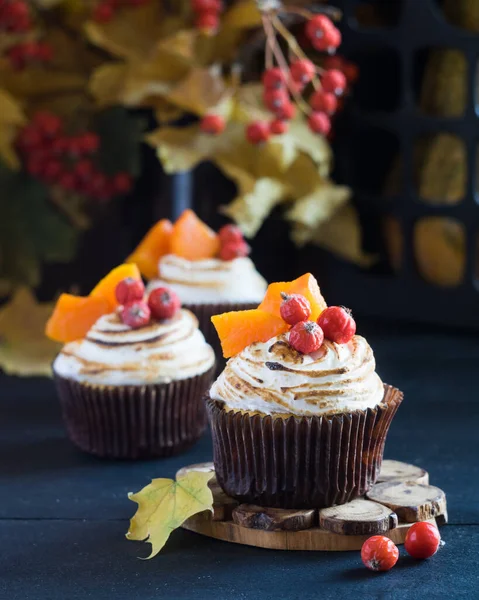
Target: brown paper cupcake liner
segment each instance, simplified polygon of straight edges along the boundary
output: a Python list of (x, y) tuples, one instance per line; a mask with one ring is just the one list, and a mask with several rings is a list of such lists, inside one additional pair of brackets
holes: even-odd
[(184, 450), (196, 442), (205, 430), (207, 422), (203, 399), (203, 395), (211, 384), (215, 370), (213, 366), (204, 374), (166, 384), (135, 386), (103, 386), (77, 382), (73, 380), (54, 375), (65, 423), (70, 439), (83, 451), (102, 457), (132, 459), (170, 456)]
[(226, 359), (224, 359), (220, 341), (217, 333), (211, 321), (212, 316), (226, 312), (254, 309), (257, 308), (259, 303), (230, 303), (188, 304), (182, 306), (194, 313), (198, 319), (199, 323), (199, 327), (203, 333), (207, 342), (213, 347), (216, 357), (216, 361), (217, 373), (223, 370), (226, 363)]
[(218, 482), (226, 493), (242, 502), (271, 507), (292, 508), (321, 508), (345, 503), (365, 494), (376, 481), (381, 467), (386, 436), (392, 420), (403, 398), (402, 392), (385, 384), (385, 393), (382, 403), (373, 409), (337, 415), (287, 418), (225, 410), (220, 402), (205, 398), (212, 431), (215, 469)]

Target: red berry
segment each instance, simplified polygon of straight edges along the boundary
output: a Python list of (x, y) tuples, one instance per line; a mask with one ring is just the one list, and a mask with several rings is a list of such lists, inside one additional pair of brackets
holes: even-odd
[(329, 29), (334, 27), (333, 23), (330, 18), (323, 14), (319, 14), (311, 18), (306, 25), (306, 34), (309, 39), (314, 42), (315, 39), (321, 39), (324, 35)]
[(95, 7), (93, 14), (93, 19), (97, 22), (102, 24), (107, 23), (111, 21), (114, 15), (115, 10), (113, 5), (107, 2), (104, 2)]
[(108, 184), (108, 179), (103, 173), (95, 172), (91, 175), (87, 189), (87, 194), (93, 198), (101, 199), (108, 199), (111, 195)]
[(324, 341), (324, 335), (322, 329), (313, 321), (304, 320), (295, 324), (290, 331), (289, 336), (289, 344), (297, 351), (304, 354), (308, 354), (318, 351)]
[(120, 311), (120, 315), (123, 323), (134, 329), (149, 325), (151, 314), (150, 309), (147, 303), (141, 300), (137, 300), (129, 303), (123, 306)]
[(290, 69), (291, 75), (294, 81), (303, 84), (303, 85), (309, 83), (313, 78), (316, 72), (316, 68), (314, 64), (310, 60), (304, 59), (300, 59), (302, 60), (297, 60), (292, 63)]
[(319, 134), (326, 135), (330, 132), (331, 127), (331, 123), (329, 118), (327, 114), (322, 112), (314, 112), (309, 116), (308, 123), (310, 129), (314, 132)]
[(266, 89), (263, 95), (263, 100), (264, 104), (267, 108), (273, 112), (276, 112), (282, 109), (286, 104), (290, 103), (289, 95), (287, 93), (284, 89)]
[(248, 244), (243, 240), (239, 242), (229, 242), (221, 246), (219, 255), (221, 260), (226, 261), (231, 261), (235, 259), (248, 256), (250, 252), (250, 248)]
[(434, 555), (437, 551), (440, 545), (441, 541), (440, 535), (438, 529), (433, 524), (425, 522), (417, 522), (411, 526), (407, 533), (405, 541), (405, 548), (409, 555), (417, 559), (425, 559)]
[(326, 92), (330, 92), (339, 95), (345, 91), (347, 85), (347, 81), (345, 75), (340, 71), (336, 69), (331, 69), (324, 73), (321, 80), (323, 88)]
[(223, 8), (223, 2), (220, 0), (191, 0), (191, 6), (193, 11), (197, 13), (206, 13), (211, 12), (209, 13), (220, 12)]
[(318, 51), (326, 51), (330, 52), (336, 50), (340, 46), (342, 39), (341, 32), (334, 26), (324, 32), (324, 35), (318, 38), (312, 38), (312, 46)]
[(68, 191), (73, 191), (77, 189), (77, 178), (73, 172), (65, 172), (58, 178), (58, 182), (59, 186)]
[(275, 116), (279, 119), (284, 120), (290, 120), (294, 118), (296, 111), (295, 105), (291, 102), (288, 102), (275, 112)]
[(225, 245), (229, 243), (239, 244), (244, 241), (243, 234), (241, 230), (238, 226), (231, 224), (227, 224), (220, 229), (218, 233), (219, 238), (221, 245)]
[(66, 153), (69, 149), (69, 138), (65, 137), (58, 137), (52, 141), (51, 145), (51, 149), (52, 153), (56, 155), (61, 156)]
[(93, 153), (97, 151), (100, 145), (100, 138), (96, 133), (92, 132), (85, 132), (77, 137), (75, 141), (78, 151), (83, 154), (89, 154)]
[(340, 306), (332, 306), (325, 309), (320, 315), (317, 320), (318, 325), (322, 328), (326, 339), (339, 344), (346, 344), (352, 339), (356, 332), (356, 324), (349, 310)]
[(276, 119), (271, 122), (270, 123), (270, 131), (272, 135), (281, 135), (287, 132), (289, 127), (289, 125), (287, 121), (280, 119)]
[(181, 307), (181, 303), (179, 298), (175, 292), (166, 287), (160, 287), (152, 290), (148, 299), (148, 305), (154, 318), (160, 320), (172, 318)]
[(270, 90), (275, 89), (279, 89), (285, 86), (287, 82), (287, 77), (285, 73), (278, 67), (274, 67), (266, 70), (263, 74), (262, 80), (265, 89)]
[(216, 33), (219, 27), (220, 20), (217, 13), (212, 13), (206, 12), (198, 14), (195, 21), (195, 25), (198, 30), (208, 35), (212, 35)]
[(82, 180), (86, 180), (93, 174), (94, 170), (94, 165), (91, 160), (85, 159), (77, 162), (74, 167), (74, 170), (77, 177)]
[(313, 93), (310, 99), (310, 104), (314, 111), (317, 111), (326, 113), (329, 115), (333, 114), (337, 111), (338, 103), (337, 97), (333, 94), (329, 92), (325, 92), (324, 90), (318, 90)]
[(292, 294), (280, 293), (283, 300), (280, 307), (280, 314), (282, 319), (290, 325), (295, 325), (300, 322), (308, 320), (311, 314), (311, 306), (309, 301), (302, 294)]
[(200, 123), (200, 128), (202, 132), (211, 135), (218, 135), (222, 133), (226, 128), (226, 124), (225, 120), (221, 115), (210, 114), (203, 117)]
[(41, 174), (43, 178), (47, 181), (51, 182), (55, 182), (59, 178), (62, 173), (63, 169), (62, 164), (60, 161), (54, 159), (45, 163), (42, 169), (42, 173)]
[(23, 150), (30, 151), (34, 148), (38, 148), (42, 144), (43, 140), (43, 136), (35, 125), (29, 125), (22, 130), (19, 135), (18, 139), (18, 143), (19, 147)]
[(61, 118), (54, 114), (46, 111), (40, 111), (35, 114), (32, 120), (32, 122), (38, 129), (42, 134), (49, 138), (57, 136), (62, 130), (63, 126)]
[(53, 49), (51, 45), (45, 42), (38, 42), (36, 48), (36, 59), (42, 62), (50, 62), (53, 58)]
[(113, 176), (112, 181), (112, 187), (114, 192), (121, 195), (128, 194), (131, 190), (133, 185), (133, 181), (131, 175), (125, 172), (120, 172)]
[(269, 128), (269, 124), (264, 121), (254, 121), (247, 126), (246, 131), (246, 137), (249, 142), (255, 145), (260, 144), (265, 142), (269, 139), (271, 134)]
[(115, 289), (115, 297), (120, 305), (125, 305), (135, 301), (144, 299), (145, 287), (141, 280), (131, 277), (127, 277), (118, 283)]
[(361, 551), (361, 558), (365, 566), (372, 571), (388, 571), (396, 564), (399, 556), (399, 550), (392, 540), (384, 536), (377, 535), (370, 538), (364, 542)]

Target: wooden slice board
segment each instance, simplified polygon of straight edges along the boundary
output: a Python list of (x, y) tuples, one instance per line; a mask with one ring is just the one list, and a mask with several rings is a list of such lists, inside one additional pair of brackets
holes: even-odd
[[(329, 551), (359, 550), (366, 539), (372, 535), (379, 534), (387, 536), (397, 544), (402, 544), (414, 519), (425, 520), (437, 526), (447, 522), (447, 507), (444, 493), (438, 488), (424, 484), (428, 479), (427, 472), (417, 467), (396, 461), (384, 461), (382, 472), (378, 480), (382, 482), (373, 487), (365, 498), (356, 499), (347, 504), (320, 510), (275, 509), (238, 503), (223, 492), (214, 477), (209, 483), (214, 499), (214, 514), (207, 512), (193, 516), (183, 524), (183, 528), (223, 541), (271, 549)], [(185, 467), (177, 473), (184, 473), (191, 470), (214, 471), (212, 462)], [(396, 480), (393, 476), (394, 472), (399, 476)], [(413, 503), (417, 495), (418, 504)]]

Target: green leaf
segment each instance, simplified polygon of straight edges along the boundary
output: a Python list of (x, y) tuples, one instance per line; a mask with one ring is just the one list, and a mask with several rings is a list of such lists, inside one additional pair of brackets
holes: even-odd
[(0, 162), (0, 188), (3, 192), (0, 196), (0, 277), (11, 281), (27, 283), (34, 286), (38, 284), (40, 279), (40, 269), (42, 261), (51, 261), (68, 262), (75, 256), (77, 231), (69, 224), (49, 201), (49, 190), (41, 183), (31, 178), (23, 172), (13, 172)]
[(135, 177), (140, 173), (140, 148), (144, 127), (143, 120), (130, 114), (127, 110), (121, 107), (113, 107), (99, 113), (96, 117), (94, 127), (101, 138), (101, 152), (99, 156), (99, 163), (102, 170), (110, 175), (124, 170)]

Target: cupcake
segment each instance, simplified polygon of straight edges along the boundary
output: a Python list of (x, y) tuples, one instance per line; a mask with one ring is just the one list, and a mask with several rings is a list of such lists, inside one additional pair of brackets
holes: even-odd
[(192, 311), (198, 317), (201, 329), (219, 357), (221, 356), (221, 348), (211, 320), (213, 315), (228, 311), (243, 310), (256, 307), (263, 298), (267, 285), (249, 257), (249, 247), (246, 243), (239, 228), (233, 225), (226, 225), (217, 234), (208, 227), (190, 210), (186, 210), (173, 226), (168, 220), (162, 220), (151, 229), (128, 260), (138, 265), (144, 277), (150, 281), (148, 289), (165, 286), (171, 288), (179, 297), (184, 306)]
[[(271, 285), (260, 309), (219, 315), (213, 318), (229, 362), (207, 394), (206, 401), (212, 431), (216, 477), (224, 492), (240, 501), (264, 506), (286, 508), (321, 508), (345, 503), (365, 494), (375, 482), (380, 470), (386, 436), (392, 419), (403, 397), (399, 390), (383, 383), (377, 373), (373, 352), (365, 339), (355, 334), (356, 326), (351, 314), (342, 307), (326, 307), (313, 276), (308, 274), (295, 282)], [(302, 288), (296, 283), (301, 280), (309, 283)]]
[(53, 372), (69, 437), (82, 450), (103, 457), (131, 459), (166, 456), (180, 452), (194, 443), (205, 430), (206, 416), (202, 397), (213, 379), (215, 360), (213, 350), (206, 342), (193, 313), (181, 307), (178, 298), (170, 289), (157, 289), (144, 299), (145, 288), (135, 265), (122, 265), (106, 277), (88, 297), (82, 298), (65, 294), (60, 297), (46, 330), (48, 337), (66, 343), (53, 363)]

